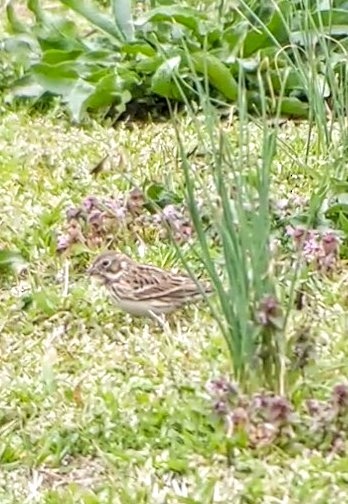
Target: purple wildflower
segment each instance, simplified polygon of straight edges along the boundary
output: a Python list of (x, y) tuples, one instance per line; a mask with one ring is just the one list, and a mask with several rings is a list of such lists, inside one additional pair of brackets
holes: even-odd
[(269, 295), (264, 297), (260, 302), (259, 309), (257, 315), (257, 320), (262, 326), (266, 326), (273, 325), (274, 320), (280, 313), (280, 309), (278, 301), (274, 296)]

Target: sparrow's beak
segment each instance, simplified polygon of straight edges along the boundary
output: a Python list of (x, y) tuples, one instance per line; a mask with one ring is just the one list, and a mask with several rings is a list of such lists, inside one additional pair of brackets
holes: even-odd
[(90, 276), (91, 276), (95, 273), (95, 269), (93, 265), (89, 267), (86, 271), (86, 273)]

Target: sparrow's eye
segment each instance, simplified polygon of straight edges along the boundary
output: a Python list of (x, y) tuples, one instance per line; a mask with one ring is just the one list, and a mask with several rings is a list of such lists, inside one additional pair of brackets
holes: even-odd
[(108, 259), (104, 259), (101, 264), (103, 268), (108, 268), (110, 264), (110, 261)]

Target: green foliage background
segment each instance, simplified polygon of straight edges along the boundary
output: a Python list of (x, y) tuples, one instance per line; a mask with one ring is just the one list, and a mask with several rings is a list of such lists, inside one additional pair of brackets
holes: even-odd
[(88, 1), (60, 0), (63, 14), (43, 6), (41, 0), (27, 0), (27, 7), (32, 14), (32, 22), (24, 21), (17, 15), (16, 2), (10, 2), (6, 9), (9, 28), (13, 35), (2, 42), (7, 59), (13, 63), (18, 79), (7, 79), (8, 100), (17, 97), (28, 97), (41, 100), (53, 95), (61, 96), (75, 121), (81, 121), (86, 111), (112, 112), (115, 117), (123, 113), (130, 102), (153, 105), (161, 98), (182, 102), (182, 96), (173, 75), (178, 77), (188, 99), (197, 102), (196, 76), (202, 83), (206, 80), (212, 100), (221, 105), (236, 101), (241, 83), (245, 88), (248, 111), (258, 114), (261, 110), (261, 86), (266, 90), (266, 104), (268, 113), (275, 114), (279, 109), (282, 115), (302, 118), (311, 116), (311, 98), (314, 86), (323, 99), (332, 98), (338, 91), (337, 86), (345, 82), (347, 69), (346, 60), (348, 8), (345, 2), (316, 2), (284, 0), (261, 2), (221, 2), (217, 5), (192, 7), (181, 3), (153, 2), (151, 6), (141, 3), (134, 5), (128, 0), (113, 0), (106, 8)]

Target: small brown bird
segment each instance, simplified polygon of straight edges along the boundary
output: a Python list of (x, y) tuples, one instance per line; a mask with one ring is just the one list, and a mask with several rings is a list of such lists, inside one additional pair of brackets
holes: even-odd
[(119, 308), (133, 315), (143, 316), (148, 315), (158, 319), (157, 315), (162, 315), (178, 309), (185, 304), (197, 301), (213, 291), (208, 283), (197, 283), (189, 276), (172, 273), (150, 265), (139, 264), (123, 253), (112, 251), (107, 251), (98, 256), (87, 271), (92, 276), (98, 279), (108, 290), (112, 298)]

